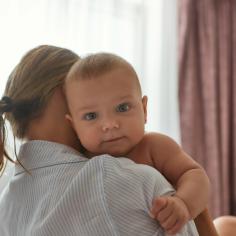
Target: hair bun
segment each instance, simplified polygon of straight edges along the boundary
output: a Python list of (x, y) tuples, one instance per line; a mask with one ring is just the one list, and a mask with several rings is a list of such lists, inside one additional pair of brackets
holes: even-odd
[(7, 96), (3, 96), (0, 102), (1, 102), (0, 111), (0, 115), (4, 114), (3, 113), (12, 111), (13, 107), (13, 103), (11, 98)]

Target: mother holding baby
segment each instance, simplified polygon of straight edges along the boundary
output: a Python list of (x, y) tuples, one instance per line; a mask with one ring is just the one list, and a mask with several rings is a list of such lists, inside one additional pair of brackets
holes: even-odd
[[(63, 86), (66, 76), (73, 64), (79, 60), (78, 55), (67, 49), (53, 46), (43, 45), (31, 50), (25, 55), (11, 73), (7, 82), (4, 95), (0, 101), (0, 165), (3, 170), (6, 159), (12, 159), (7, 153), (5, 141), (5, 120), (9, 120), (14, 136), (23, 141), (15, 163), (15, 174), (0, 196), (0, 235), (9, 236), (43, 236), (48, 235), (65, 236), (97, 236), (166, 235), (164, 230), (156, 219), (151, 218), (149, 214), (154, 196), (173, 195), (174, 189), (160, 173), (150, 166), (135, 164), (132, 160), (125, 158), (115, 158), (106, 154), (88, 158), (83, 153), (82, 147), (76, 135), (69, 122), (65, 119), (65, 115), (69, 113), (64, 95)], [(193, 221), (188, 221), (178, 235), (198, 235)]]

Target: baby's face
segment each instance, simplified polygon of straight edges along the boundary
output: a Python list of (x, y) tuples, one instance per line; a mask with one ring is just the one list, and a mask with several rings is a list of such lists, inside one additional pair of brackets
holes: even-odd
[(98, 77), (89, 79), (69, 82), (66, 87), (68, 103), (71, 114), (70, 119), (75, 130), (83, 146), (90, 152), (96, 155), (101, 154), (109, 154), (115, 156), (122, 156), (128, 153), (134, 146), (140, 142), (144, 134), (144, 126), (146, 118), (146, 109), (147, 97), (142, 98), (136, 82), (135, 75), (130, 71), (126, 69), (117, 69)]

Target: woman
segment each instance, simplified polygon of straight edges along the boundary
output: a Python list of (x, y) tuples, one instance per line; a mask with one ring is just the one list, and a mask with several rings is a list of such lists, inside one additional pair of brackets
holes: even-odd
[[(3, 115), (9, 121), (15, 136), (25, 142), (21, 147), (18, 155), (14, 176), (0, 197), (0, 235), (9, 236), (17, 235), (21, 236), (64, 235), (98, 236), (115, 235), (146, 235), (165, 234), (157, 222), (149, 217), (148, 213), (154, 196), (173, 193), (173, 189), (159, 173), (150, 167), (138, 165), (125, 158), (117, 159), (106, 155), (95, 157), (89, 160), (80, 153), (80, 144), (74, 132), (66, 121), (65, 116), (67, 109), (62, 88), (65, 77), (71, 66), (80, 58), (69, 50), (57, 47), (44, 45), (33, 49), (26, 54), (10, 75), (3, 97), (0, 102), (1, 127), (0, 158), (2, 167), (4, 159), (3, 154), (10, 159), (5, 149), (5, 140)], [(197, 235), (194, 225), (190, 221), (179, 235)]]

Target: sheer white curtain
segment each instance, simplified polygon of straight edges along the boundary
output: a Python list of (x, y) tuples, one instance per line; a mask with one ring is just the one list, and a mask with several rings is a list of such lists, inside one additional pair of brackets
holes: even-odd
[(141, 73), (144, 59), (143, 56), (145, 36), (145, 17), (146, 9), (144, 1), (140, 0), (42, 0), (32, 1), (30, 0), (0, 0), (0, 16), (1, 38), (0, 50), (1, 52), (0, 58), (2, 71), (1, 72), (1, 91), (2, 93), (4, 83), (10, 71), (22, 55), (31, 48), (41, 44), (52, 44), (69, 48), (81, 55), (91, 52), (102, 51), (110, 51), (121, 55), (130, 61), (137, 69)]
[(172, 137), (178, 142), (180, 142), (179, 125), (177, 83), (178, 85), (177, 76), (177, 1), (173, 0), (165, 0), (159, 1), (152, 0), (154, 1), (147, 1), (148, 5), (147, 10), (147, 17), (146, 32), (144, 41), (145, 47), (145, 63), (143, 67), (144, 75), (143, 86), (149, 98), (149, 115), (147, 129), (162, 132)]
[[(40, 44), (51, 44), (69, 48), (82, 55), (92, 52), (103, 51), (109, 51), (120, 55), (132, 63), (139, 75), (144, 93), (148, 95), (149, 99), (149, 104), (148, 121), (146, 129), (149, 130), (162, 132), (173, 137), (178, 143), (179, 137), (177, 98), (176, 27), (177, 21), (176, 10), (177, 12), (176, 0), (40, 0), (36, 1), (28, 0), (0, 0), (0, 27), (1, 31), (0, 46), (0, 96), (2, 95), (8, 75), (25, 52), (34, 47)], [(9, 171), (5, 173), (4, 178), (0, 177), (0, 189), (2, 184), (9, 175)]]

